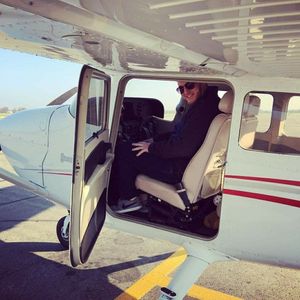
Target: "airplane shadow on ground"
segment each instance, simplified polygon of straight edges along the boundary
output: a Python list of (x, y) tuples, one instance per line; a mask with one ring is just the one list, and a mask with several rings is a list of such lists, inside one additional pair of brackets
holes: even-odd
[[(74, 269), (69, 264), (69, 256), (67, 251), (62, 251), (60, 243), (48, 242), (26, 242), (25, 238), (30, 238), (30, 230), (41, 230), (38, 222), (50, 222), (54, 220), (46, 220), (38, 214), (53, 206), (53, 203), (17, 187), (13, 186), (0, 189), (0, 299), (11, 300), (20, 299), (25, 300), (29, 299), (46, 300), (72, 299), (76, 300), (103, 299), (107, 300), (114, 299), (124, 291), (119, 286), (125, 288), (140, 278), (142, 274), (137, 267), (166, 259), (171, 253), (166, 253), (159, 255), (147, 257), (141, 257), (124, 262), (125, 258), (119, 258), (107, 249), (102, 254), (95, 252), (95, 256), (91, 255), (90, 261), (85, 265)], [(1, 232), (15, 227), (28, 220), (38, 223), (26, 227), (26, 234), (21, 242), (9, 241), (5, 238), (10, 236), (6, 233), (1, 236)]]
[(27, 220), (45, 210), (49, 208), (54, 206), (54, 204), (47, 200), (29, 192), (21, 188), (14, 186), (2, 188), (0, 190), (0, 232), (7, 230), (13, 227), (22, 221)]
[[(151, 257), (143, 257), (132, 261), (122, 262), (105, 266), (94, 266), (82, 267), (75, 269), (67, 265), (68, 263), (68, 256), (66, 251), (61, 251), (61, 247), (58, 243), (37, 242), (33, 243), (29, 242), (18, 242), (6, 243), (0, 240), (0, 299), (57, 299), (113, 299), (124, 292), (110, 281), (118, 280), (113, 275), (119, 272), (124, 275), (119, 275), (119, 281), (125, 282), (134, 279), (133, 281), (138, 280), (141, 275), (137, 270), (131, 274), (125, 270), (141, 265), (166, 259), (172, 253), (167, 253)], [(43, 252), (51, 252), (51, 256), (47, 254), (48, 258), (43, 257)], [(125, 276), (133, 276), (138, 278), (129, 278)]]

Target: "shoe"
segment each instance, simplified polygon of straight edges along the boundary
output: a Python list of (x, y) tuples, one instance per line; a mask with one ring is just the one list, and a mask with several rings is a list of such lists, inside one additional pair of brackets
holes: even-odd
[(118, 205), (117, 209), (114, 211), (117, 213), (123, 213), (135, 211), (140, 209), (143, 207), (141, 203), (139, 201), (138, 197), (135, 197), (129, 200), (124, 199), (120, 199)]
[(147, 214), (151, 211), (150, 210), (147, 206), (143, 205), (142, 204), (142, 208), (138, 211), (145, 214)]

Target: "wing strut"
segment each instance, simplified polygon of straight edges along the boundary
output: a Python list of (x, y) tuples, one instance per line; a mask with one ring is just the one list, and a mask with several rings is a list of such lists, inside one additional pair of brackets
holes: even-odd
[(206, 247), (201, 246), (192, 242), (188, 242), (183, 245), (187, 253), (186, 259), (182, 264), (176, 271), (176, 272), (168, 286), (169, 287), (161, 287), (161, 295), (159, 300), (182, 300), (189, 290), (203, 272), (210, 264), (214, 262), (220, 261), (237, 260), (234, 258), (229, 256), (222, 253)]
[(192, 255), (187, 255), (186, 259), (176, 272), (175, 275), (167, 288), (165, 287), (161, 288), (161, 293), (160, 300), (175, 300), (183, 299), (186, 294), (190, 288), (199, 277), (202, 272), (206, 269), (209, 263), (197, 257), (191, 256)]

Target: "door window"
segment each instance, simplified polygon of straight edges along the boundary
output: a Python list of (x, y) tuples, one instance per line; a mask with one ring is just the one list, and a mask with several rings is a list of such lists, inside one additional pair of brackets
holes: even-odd
[(94, 134), (100, 131), (104, 128), (105, 117), (103, 103), (104, 96), (105, 90), (105, 81), (101, 81), (95, 77), (91, 78), (89, 91), (89, 95), (87, 111), (86, 130), (86, 136), (85, 141), (89, 141)]

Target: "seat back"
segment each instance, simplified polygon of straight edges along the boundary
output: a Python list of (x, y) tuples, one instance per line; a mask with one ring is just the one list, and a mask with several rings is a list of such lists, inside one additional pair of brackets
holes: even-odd
[(217, 115), (213, 120), (206, 135), (206, 137), (202, 145), (190, 161), (184, 173), (182, 181), (186, 189), (188, 197), (191, 203), (195, 203), (199, 197), (202, 198), (206, 198), (219, 192), (220, 192), (221, 188), (223, 169), (225, 162), (229, 136), (231, 121), (231, 116), (233, 104), (233, 91), (227, 91), (219, 102), (219, 109), (222, 113)]

